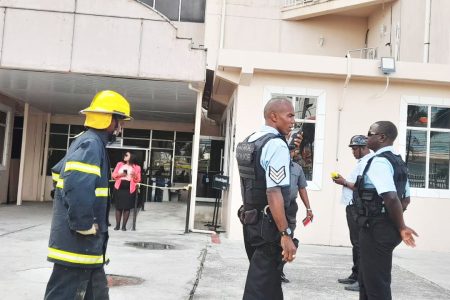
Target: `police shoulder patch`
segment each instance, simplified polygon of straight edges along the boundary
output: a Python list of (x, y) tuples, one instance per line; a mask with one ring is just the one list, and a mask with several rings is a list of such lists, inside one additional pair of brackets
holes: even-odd
[(281, 183), (286, 177), (286, 175), (285, 166), (283, 166), (279, 169), (277, 170), (274, 168), (270, 166), (269, 167), (269, 178), (275, 182), (277, 184)]

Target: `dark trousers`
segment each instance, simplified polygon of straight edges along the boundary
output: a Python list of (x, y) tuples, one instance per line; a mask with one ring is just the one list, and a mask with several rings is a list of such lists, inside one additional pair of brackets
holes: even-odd
[(253, 255), (256, 249), (256, 247), (252, 246), (250, 242), (247, 240), (249, 240), (247, 236), (246, 229), (245, 231), (245, 226), (243, 226), (243, 230), (244, 244), (246, 252), (249, 262), (250, 262)]
[(359, 276), (360, 288), (360, 300), (388, 300), (392, 299), (391, 294), (391, 282), (392, 254), (395, 247), (401, 242), (401, 238), (397, 229), (391, 221), (387, 217), (371, 218), (367, 227), (363, 227), (360, 231), (359, 237), (360, 249), (360, 272)]
[(45, 300), (63, 300), (67, 299), (82, 300), (108, 300), (109, 298), (106, 275), (103, 267), (93, 269), (68, 267), (54, 263), (54, 267), (45, 292)]
[(356, 220), (356, 213), (354, 205), (347, 205), (346, 210), (346, 217), (350, 235), (350, 239), (352, 246), (352, 252), (353, 262), (352, 273), (356, 278), (358, 277), (359, 263), (359, 253), (360, 249), (359, 242), (359, 235), (360, 227)]
[(156, 188), (155, 192), (155, 196), (154, 201), (157, 202), (162, 202), (163, 198), (163, 190), (159, 188)]
[(283, 300), (283, 294), (281, 286), (281, 280), (280, 280), (282, 264), (281, 255), (281, 246), (274, 244), (267, 244), (256, 248), (251, 258), (244, 291), (243, 300)]

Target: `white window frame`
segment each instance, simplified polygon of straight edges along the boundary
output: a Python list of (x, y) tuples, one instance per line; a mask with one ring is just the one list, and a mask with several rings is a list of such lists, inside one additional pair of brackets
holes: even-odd
[(7, 156), (10, 144), (11, 116), (12, 109), (4, 104), (0, 103), (0, 111), (6, 113), (5, 135), (4, 145), (4, 150), (2, 156), (1, 158), (0, 156), (0, 170), (2, 171), (6, 170), (7, 160)]
[(322, 190), (323, 175), (324, 153), (325, 118), (326, 104), (326, 94), (325, 90), (295, 87), (267, 86), (264, 87), (263, 106), (275, 95), (297, 96), (306, 97), (313, 97), (317, 99), (315, 134), (314, 141), (314, 149), (313, 170), (312, 181), (308, 181), (307, 190)]
[[(407, 122), (407, 111), (408, 105), (438, 106), (445, 107), (450, 107), (450, 98), (423, 97), (421, 96), (402, 96), (400, 104), (400, 118), (398, 138), (399, 144), (399, 150), (401, 154), (405, 157), (406, 153), (406, 144)], [(450, 198), (450, 189), (431, 189), (427, 187), (423, 188), (411, 188), (411, 196), (414, 197), (437, 198)], [(427, 140), (427, 147), (429, 147), (429, 140)]]

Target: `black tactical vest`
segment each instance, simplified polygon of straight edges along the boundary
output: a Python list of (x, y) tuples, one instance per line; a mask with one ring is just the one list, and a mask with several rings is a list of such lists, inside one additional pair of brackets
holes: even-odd
[[(262, 150), (268, 141), (274, 138), (280, 138), (284, 140), (282, 136), (271, 133), (269, 133), (252, 142), (248, 142), (249, 136), (242, 142), (237, 145), (236, 151), (236, 155), (241, 183), (241, 192), (245, 211), (255, 209), (262, 210), (268, 203), (266, 193), (267, 188), (266, 183), (265, 171), (260, 164)], [(289, 196), (289, 186), (281, 188), (284, 200), (286, 201)]]
[(395, 184), (398, 197), (401, 200), (405, 198), (406, 187), (408, 170), (406, 164), (403, 160), (400, 155), (396, 155), (389, 151), (385, 151), (369, 159), (363, 173), (358, 178), (355, 185), (358, 188), (353, 191), (353, 199), (358, 210), (358, 214), (363, 216), (374, 217), (387, 213), (385, 209), (383, 199), (377, 192), (375, 188), (364, 188), (364, 178), (371, 165), (372, 161), (375, 157), (385, 157), (391, 164), (394, 171), (393, 179)]

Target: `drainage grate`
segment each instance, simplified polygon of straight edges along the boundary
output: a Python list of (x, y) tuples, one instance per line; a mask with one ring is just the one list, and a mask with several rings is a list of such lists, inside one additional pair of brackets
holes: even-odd
[(143, 249), (154, 250), (168, 250), (175, 249), (175, 246), (167, 244), (164, 244), (152, 242), (126, 242), (125, 245)]
[(119, 286), (141, 285), (144, 281), (142, 278), (130, 276), (124, 276), (120, 275), (108, 274), (107, 277), (108, 286), (110, 287)]

